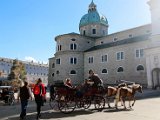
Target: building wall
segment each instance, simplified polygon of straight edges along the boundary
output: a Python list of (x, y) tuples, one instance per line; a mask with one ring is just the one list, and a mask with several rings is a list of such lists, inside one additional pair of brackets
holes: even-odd
[(146, 68), (147, 66), (147, 71), (148, 85), (149, 88), (154, 88), (156, 84), (153, 83), (152, 72), (154, 69), (160, 68), (160, 54), (159, 50), (160, 52), (160, 47), (156, 47), (154, 48), (148, 48), (145, 50), (146, 54), (145, 52), (146, 56), (146, 66), (147, 64)]
[[(88, 37), (82, 36), (78, 34), (72, 33), (68, 34), (58, 36), (55, 38), (56, 42), (56, 54), (60, 52), (67, 51), (84, 51), (90, 48), (94, 45), (95, 42), (94, 39)], [(74, 42), (77, 46), (77, 49), (76, 50), (72, 50), (70, 49), (70, 45), (73, 44)], [(61, 50), (58, 51), (58, 45), (61, 45)], [(74, 39), (75, 41), (72, 40)]]
[[(89, 69), (93, 69), (100, 77), (104, 82), (106, 84), (115, 84), (116, 80), (126, 80), (136, 82), (147, 85), (146, 68), (146, 60), (145, 55), (141, 58), (136, 58), (135, 54), (137, 49), (144, 49), (147, 47), (148, 43), (148, 41), (142, 41), (144, 42), (139, 42), (135, 43), (122, 45), (108, 48), (97, 50), (89, 52), (85, 52), (84, 57), (85, 58), (84, 63), (84, 78), (88, 78), (88, 73)], [(124, 53), (124, 60), (117, 61), (116, 56), (117, 52), (121, 52), (122, 50)], [(138, 65), (143, 65), (144, 67), (144, 71), (137, 71), (136, 69)], [(108, 55), (108, 61), (106, 62), (102, 62), (102, 55)], [(88, 58), (90, 57), (93, 56), (94, 60), (93, 64), (89, 64), (88, 62)], [(124, 69), (124, 72), (122, 73), (118, 73), (117, 70), (121, 65)], [(108, 73), (103, 75), (102, 70), (106, 68), (108, 71)]]
[[(111, 84), (115, 84), (115, 81), (124, 79), (129, 81), (136, 82), (140, 83), (147, 86), (147, 85), (151, 86), (152, 84), (151, 73), (152, 69), (159, 66), (154, 66), (153, 60), (153, 59), (158, 58), (158, 65), (159, 65), (159, 50), (159, 38), (160, 34), (159, 33), (159, 24), (158, 26), (160, 16), (159, 11), (159, 4), (159, 0), (150, 0), (151, 11), (152, 23), (134, 28), (113, 33), (108, 35), (108, 26), (104, 26), (100, 24), (90, 23), (86, 25), (79, 28), (81, 35), (72, 33), (68, 34), (61, 35), (56, 37), (57, 46), (63, 44), (62, 50), (58, 50), (55, 54), (55, 60), (50, 59), (50, 64), (53, 64), (57, 58), (61, 58), (61, 65), (55, 65), (54, 72), (61, 70), (60, 74), (55, 76), (52, 80), (63, 80), (67, 77), (72, 77), (67, 73), (72, 69), (77, 70), (77, 74), (73, 78), (75, 84), (82, 82), (86, 78), (88, 78), (88, 73), (89, 69), (93, 69), (104, 81), (104, 83)], [(139, 36), (145, 35), (147, 34), (151, 36), (144, 41), (138, 41), (131, 43), (125, 43), (120, 45), (98, 49), (104, 44), (109, 43), (116, 43), (117, 41), (121, 41), (125, 40), (129, 38), (135, 38)], [(69, 46), (74, 35), (77, 40), (73, 42), (78, 45), (78, 50), (70, 50)], [(73, 57), (71, 56), (76, 56), (80, 62), (76, 65), (69, 65), (69, 57)], [(124, 59), (119, 61), (116, 60), (117, 52), (124, 52)], [(137, 58), (136, 55), (136, 51), (141, 49), (145, 50), (143, 57)], [(108, 55), (108, 61), (103, 63), (101, 60), (103, 55)], [(158, 44), (158, 48), (151, 50), (151, 43), (155, 43)], [(144, 68), (144, 70), (137, 71), (137, 66), (142, 65)], [(117, 71), (118, 67), (123, 67), (124, 71), (120, 73)], [(93, 57), (93, 63), (88, 63), (89, 58)], [(105, 75), (102, 71), (105, 67), (108, 71)], [(92, 29), (96, 29), (96, 34), (92, 34)], [(107, 31), (104, 35), (103, 30)], [(85, 35), (83, 33), (85, 29)], [(89, 36), (91, 37), (85, 37), (83, 36)], [(148, 81), (146, 80), (148, 76)], [(155, 55), (152, 54), (157, 54)], [(53, 73), (53, 68), (52, 71)]]
[(53, 84), (55, 71), (55, 57), (51, 57), (53, 58), (49, 58), (49, 65), (48, 78), (48, 82), (49, 84)]
[[(32, 62), (22, 61), (20, 62), (24, 63), (26, 70), (27, 74), (26, 76), (28, 81), (32, 83), (35, 83), (38, 78), (41, 78), (44, 84), (47, 85), (48, 83), (48, 65), (46, 64), (34, 63)], [(3, 79), (7, 79), (7, 78), (11, 71), (11, 68), (13, 64), (13, 59), (5, 58), (0, 58), (0, 71), (4, 72), (3, 73)]]
[[(84, 25), (86, 26), (80, 27), (80, 33), (81, 35), (93, 37), (102, 37), (108, 35), (108, 26), (102, 24), (98, 24), (94, 23), (95, 24)], [(96, 29), (96, 34), (94, 34), (92, 33), (92, 29)], [(84, 31), (85, 31), (85, 35), (84, 35)]]
[[(148, 86), (149, 88), (153, 88), (155, 89), (160, 88), (160, 64), (159, 66), (160, 62), (160, 13), (159, 15), (160, 11), (160, 1), (158, 0), (152, 0), (148, 1), (148, 3), (150, 7), (151, 16), (152, 28), (152, 33), (150, 39), (151, 37), (150, 43), (148, 47), (145, 51), (146, 55), (147, 72), (147, 76)], [(156, 73), (156, 74), (154, 73), (155, 71)]]
[[(54, 63), (55, 67), (54, 68), (50, 68), (49, 74), (49, 76), (51, 76), (53, 77), (49, 77), (50, 84), (51, 83), (53, 83), (53, 81), (62, 81), (66, 79), (67, 78), (71, 78), (73, 83), (76, 84), (77, 84), (81, 83), (84, 79), (84, 55), (83, 51), (88, 49), (95, 45), (94, 44), (94, 39), (87, 37), (82, 36), (78, 34), (72, 33), (68, 34), (62, 35), (61, 36), (57, 36), (55, 40), (56, 40), (57, 44), (57, 53), (56, 51), (54, 59), (49, 59), (49, 66), (51, 67)], [(71, 64), (70, 61), (71, 58), (76, 58), (77, 60), (76, 64)], [(71, 50), (70, 45), (72, 44), (76, 44), (76, 49)], [(73, 70), (75, 70), (76, 74), (71, 74), (72, 69)], [(57, 64), (56, 61), (58, 59), (60, 59), (60, 64)], [(61, 49), (59, 49), (59, 47), (61, 44)], [(52, 76), (53, 74), (54, 76)]]
[[(88, 78), (88, 73), (89, 69), (93, 69), (104, 81), (104, 83), (111, 84), (115, 84), (115, 81), (124, 79), (125, 80), (137, 82), (142, 84), (147, 85), (146, 72), (146, 61), (145, 54), (143, 58), (136, 58), (135, 55), (136, 49), (144, 49), (148, 47), (148, 44), (149, 40), (127, 44), (101, 49), (88, 52), (83, 51), (87, 50), (92, 47), (101, 44), (98, 42), (102, 41), (106, 41), (103, 44), (107, 43), (116, 42), (116, 41), (113, 41), (114, 36), (119, 36), (119, 37), (118, 41), (123, 40), (129, 38), (129, 35), (133, 32), (132, 36), (133, 38), (136, 36), (148, 34), (151, 32), (150, 29), (150, 24), (131, 29), (121, 32), (116, 33), (97, 39), (93, 40), (95, 39), (85, 37), (78, 35), (74, 35), (70, 34), (58, 36), (56, 39), (57, 45), (62, 45), (62, 49), (56, 52), (55, 55), (55, 60), (51, 59), (49, 63), (51, 64), (55, 63), (55, 68), (49, 71), (53, 72), (48, 74), (50, 74), (50, 75), (54, 73), (54, 78), (52, 75), (52, 80), (54, 81), (61, 80), (65, 80), (65, 78), (69, 77), (73, 79), (73, 83), (76, 84), (82, 83), (84, 79)], [(124, 60), (118, 61), (116, 59), (116, 53), (121, 51), (123, 51), (125, 56)], [(78, 59), (78, 63), (75, 65), (71, 65), (69, 60), (71, 57), (75, 57)], [(108, 62), (106, 63), (102, 63), (101, 60), (102, 55), (104, 55), (107, 54), (108, 56)], [(70, 50), (70, 44), (74, 42), (78, 46), (77, 50)], [(142, 65), (144, 67), (144, 71), (137, 71), (136, 69), (138, 65)], [(89, 56), (94, 58), (94, 63), (92, 64), (88, 64), (88, 60)], [(117, 73), (117, 69), (122, 66), (124, 68), (124, 72), (122, 73)], [(77, 75), (71, 75), (69, 74), (71, 70), (76, 70)], [(60, 59), (59, 58), (61, 59), (61, 64), (59, 65), (56, 64), (56, 59)], [(105, 67), (108, 71), (107, 74), (102, 73), (102, 71)], [(73, 37), (76, 41), (72, 41)], [(58, 75), (57, 71), (59, 71)]]
[(138, 36), (151, 33), (151, 24), (146, 24), (148, 25), (145, 25), (134, 28), (122, 31), (107, 35), (106, 37), (101, 37), (103, 38), (96, 39), (95, 45), (99, 45), (101, 44), (113, 42), (122, 40), (127, 39), (129, 38)]
[(7, 78), (9, 73), (10, 73), (10, 69), (13, 64), (11, 59), (4, 58), (0, 58), (0, 70), (2, 74), (1, 77), (2, 80)]
[[(66, 79), (67, 78), (71, 78), (73, 83), (76, 84), (81, 83), (79, 82), (83, 80), (83, 65), (84, 56), (83, 58), (83, 52), (65, 52), (65, 54), (60, 54), (56, 55), (56, 58), (60, 58), (61, 62), (60, 64), (55, 64), (55, 74), (54, 79), (55, 81), (59, 80), (62, 81)], [(75, 64), (71, 64), (70, 62), (70, 58), (73, 57), (77, 58), (77, 63)], [(76, 72), (76, 74), (72, 75), (70, 72), (72, 71), (70, 70), (75, 70)], [(59, 73), (57, 72), (58, 70), (59, 72)]]

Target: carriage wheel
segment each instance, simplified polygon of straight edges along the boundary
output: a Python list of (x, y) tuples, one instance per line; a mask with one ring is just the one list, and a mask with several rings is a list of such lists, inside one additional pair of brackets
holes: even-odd
[(82, 106), (82, 101), (77, 101), (76, 105), (77, 105), (78, 108), (81, 108)]
[(78, 108), (84, 107), (83, 106), (83, 99), (82, 98), (78, 98), (77, 100), (76, 98), (76, 104)]
[(14, 105), (15, 101), (15, 98), (12, 94), (10, 97), (9, 95), (8, 102), (9, 105)]
[(54, 109), (56, 107), (55, 104), (56, 106), (55, 102), (56, 102), (55, 98), (51, 97), (49, 101), (49, 104), (52, 109)]
[(83, 107), (84, 109), (88, 109), (91, 105), (91, 100), (88, 98), (81, 98), (83, 99), (79, 99), (77, 102), (77, 107), (79, 108)]
[(69, 113), (73, 112), (76, 107), (76, 102), (73, 100), (64, 98), (66, 99), (64, 100), (59, 100), (58, 103), (58, 107), (61, 112), (66, 114)]
[(99, 109), (97, 110), (102, 109), (100, 110), (104, 109), (105, 105), (105, 100), (103, 96), (95, 96), (94, 99), (94, 103), (95, 109)]
[(88, 97), (84, 98), (83, 99), (83, 105), (84, 109), (88, 109), (91, 105), (91, 98), (86, 98)]

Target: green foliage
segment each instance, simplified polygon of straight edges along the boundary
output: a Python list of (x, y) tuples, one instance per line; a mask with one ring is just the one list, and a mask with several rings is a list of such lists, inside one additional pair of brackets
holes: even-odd
[(26, 76), (26, 71), (25, 67), (23, 63), (15, 59), (14, 61), (13, 59), (13, 66), (11, 68), (11, 72), (8, 76), (8, 80), (13, 81), (15, 82), (10, 82), (14, 84), (13, 87), (14, 85), (18, 86), (22, 81), (20, 80), (25, 80)]

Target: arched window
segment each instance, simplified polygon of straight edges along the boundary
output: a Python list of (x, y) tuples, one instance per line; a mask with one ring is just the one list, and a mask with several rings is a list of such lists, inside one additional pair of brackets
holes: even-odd
[(137, 67), (137, 71), (143, 71), (144, 69), (145, 68), (141, 65), (138, 65)]
[(117, 72), (123, 72), (124, 71), (123, 67), (119, 67), (117, 70)]
[(75, 70), (71, 70), (70, 73), (71, 74), (73, 75), (77, 73), (76, 72)]
[(77, 49), (77, 45), (75, 43), (71, 43), (73, 44), (70, 44), (70, 49), (72, 50), (76, 50)]
[(52, 77), (54, 77), (54, 73), (52, 73)]
[(103, 74), (107, 74), (108, 73), (107, 69), (103, 69), (102, 72)]
[(72, 41), (76, 41), (76, 39), (74, 38), (71, 39)]
[(60, 64), (61, 62), (60, 58), (56, 59), (56, 64)]
[(62, 45), (59, 45), (59, 51), (63, 50), (62, 49)]
[(58, 51), (61, 51), (62, 49), (62, 45), (58, 45)]
[(96, 29), (92, 29), (92, 34), (96, 34)]
[(52, 66), (52, 68), (55, 68), (55, 63), (53, 63)]
[(86, 31), (84, 29), (83, 34), (84, 35), (86, 35)]
[(88, 63), (93, 63), (94, 62), (94, 58), (93, 57), (89, 57), (88, 59)]
[(56, 73), (57, 74), (61, 73), (57, 70)]
[(77, 64), (77, 58), (73, 57), (71, 58), (70, 59), (70, 64)]

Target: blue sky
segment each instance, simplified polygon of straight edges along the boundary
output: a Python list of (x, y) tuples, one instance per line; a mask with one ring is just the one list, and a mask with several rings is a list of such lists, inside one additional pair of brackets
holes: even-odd
[[(0, 57), (12, 58), (13, 59), (17, 58), (21, 60), (25, 60), (36, 59), (34, 61), (47, 62), (49, 58), (54, 56), (56, 43), (55, 44), (54, 38), (58, 35), (73, 32), (79, 33), (79, 22), (82, 16), (87, 13), (88, 6), (92, 0), (0, 0)], [(94, 0), (94, 2), (97, 6), (98, 12), (107, 17), (109, 24), (109, 33), (112, 33), (139, 26), (150, 23), (151, 19), (150, 18), (150, 14), (149, 7), (147, 4), (147, 0)]]

